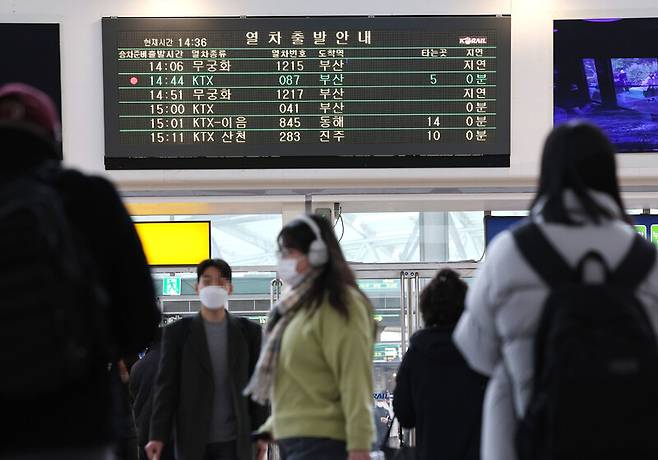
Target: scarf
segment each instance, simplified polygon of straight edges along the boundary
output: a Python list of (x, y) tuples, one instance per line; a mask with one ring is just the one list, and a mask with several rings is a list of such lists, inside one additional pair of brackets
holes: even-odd
[(270, 398), (271, 392), (276, 374), (282, 339), (286, 328), (296, 313), (302, 306), (308, 292), (321, 272), (316, 270), (309, 273), (302, 282), (285, 292), (281, 298), (270, 312), (265, 332), (265, 341), (253, 374), (250, 381), (243, 391), (243, 396), (249, 396), (259, 404), (265, 404)]

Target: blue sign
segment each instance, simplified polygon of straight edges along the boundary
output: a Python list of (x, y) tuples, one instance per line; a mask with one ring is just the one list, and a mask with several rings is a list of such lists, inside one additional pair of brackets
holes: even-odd
[(500, 233), (523, 220), (526, 217), (518, 216), (484, 216), (485, 238), (485, 247), (489, 245), (492, 240)]
[[(485, 216), (484, 220), (485, 228), (485, 243), (487, 247), (495, 236), (522, 221), (525, 217), (517, 216)], [(644, 232), (644, 237), (653, 241), (658, 247), (658, 215), (650, 215), (645, 214), (630, 216), (635, 228), (638, 233)]]
[(641, 215), (630, 216), (632, 220), (636, 230), (639, 234), (641, 229), (645, 230), (644, 231), (644, 237), (650, 240), (654, 245), (658, 246), (658, 215), (653, 215), (643, 214)]

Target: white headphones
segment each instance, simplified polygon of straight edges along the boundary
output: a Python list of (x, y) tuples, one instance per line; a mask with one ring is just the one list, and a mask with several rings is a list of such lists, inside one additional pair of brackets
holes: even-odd
[(328, 262), (329, 258), (327, 247), (321, 236), (321, 230), (313, 219), (307, 215), (301, 215), (292, 220), (291, 224), (298, 222), (303, 222), (311, 229), (315, 236), (315, 240), (311, 244), (309, 248), (309, 252), (307, 256), (310, 264), (314, 267), (320, 267)]

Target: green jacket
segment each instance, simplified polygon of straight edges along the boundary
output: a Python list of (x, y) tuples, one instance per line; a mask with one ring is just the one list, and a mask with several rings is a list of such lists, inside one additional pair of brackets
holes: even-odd
[(284, 332), (273, 391), (272, 404), (272, 414), (260, 430), (270, 432), (275, 440), (297, 437), (320, 437), (346, 441), (347, 450), (370, 450), (374, 439), (374, 426), (372, 414), (374, 322), (371, 311), (366, 302), (356, 290), (350, 288), (348, 309), (350, 318), (345, 318), (326, 301), (314, 312), (304, 309), (300, 310), (292, 320)]

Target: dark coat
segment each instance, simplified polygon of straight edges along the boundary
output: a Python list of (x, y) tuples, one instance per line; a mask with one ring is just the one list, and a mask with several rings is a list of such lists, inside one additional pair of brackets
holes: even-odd
[(153, 392), (161, 355), (160, 350), (161, 343), (152, 344), (145, 356), (134, 364), (131, 370), (129, 384), (130, 392), (133, 398), (133, 410), (137, 431), (139, 447), (143, 448), (149, 440), (150, 422), (152, 411)]
[[(52, 181), (53, 190), (62, 198), (67, 216), (84, 244), (88, 245), (98, 279), (109, 296), (110, 303), (108, 325), (110, 336), (121, 356), (139, 353), (151, 342), (160, 321), (160, 312), (156, 304), (153, 282), (134, 226), (115, 189), (109, 181), (64, 168)], [(114, 441), (116, 433), (113, 423), (111, 382), (107, 361), (99, 360), (95, 372), (88, 380), (45, 396), (26, 401), (2, 401), (2, 418), (7, 421), (0, 437), (0, 452), (30, 448), (45, 449), (106, 445)], [(11, 137), (0, 129), (0, 138), (3, 142), (2, 150), (7, 158), (0, 171), (0, 185), (6, 180), (31, 171), (53, 156), (44, 145), (29, 137)]]
[[(174, 427), (174, 443), (177, 460), (202, 460), (208, 438), (213, 405), (214, 389), (212, 366), (202, 317), (198, 315), (192, 318), (186, 318), (166, 327), (164, 331), (160, 368), (157, 379), (151, 424), (151, 439), (168, 442)], [(229, 376), (237, 425), (237, 451), (239, 460), (251, 460), (254, 455), (250, 434), (266, 420), (267, 410), (241, 395), (252, 374), (260, 352), (262, 333), (260, 326), (246, 319), (233, 316), (227, 313)]]
[(433, 327), (417, 332), (411, 339), (411, 345), (404, 357), (397, 375), (393, 406), (395, 414), (402, 426), (406, 428), (416, 427), (417, 460), (479, 460), (481, 413), (487, 379), (471, 370), (452, 342), (453, 327)]
[[(144, 357), (135, 363), (131, 370), (129, 386), (131, 394), (133, 398), (133, 410), (137, 432), (140, 459), (147, 459), (146, 454), (143, 447), (148, 443), (150, 434), (150, 421), (152, 413), (154, 391), (161, 355), (161, 341), (157, 341), (152, 344)], [(165, 448), (161, 456), (161, 460), (173, 460), (173, 450), (169, 444)]]

